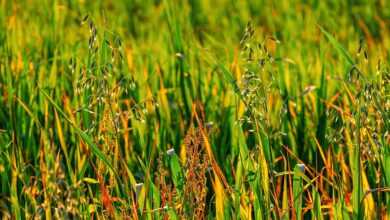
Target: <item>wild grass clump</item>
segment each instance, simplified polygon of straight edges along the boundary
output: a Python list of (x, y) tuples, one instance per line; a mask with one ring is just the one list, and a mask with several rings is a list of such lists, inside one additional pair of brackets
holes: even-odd
[(30, 1), (0, 1), (0, 216), (5, 219), (75, 219), (370, 219), (390, 219), (390, 133), (389, 4), (385, 1), (336, 2), (312, 1), (283, 2), (203, 1), (76, 1)]

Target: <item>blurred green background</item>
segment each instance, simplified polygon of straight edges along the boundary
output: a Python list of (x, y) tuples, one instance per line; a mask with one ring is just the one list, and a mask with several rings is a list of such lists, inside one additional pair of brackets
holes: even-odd
[(274, 1), (191, 0), (181, 1), (172, 0), (62, 1), (0, 1), (0, 213), (6, 218), (59, 218), (224, 219), (390, 219), (390, 172), (384, 168), (390, 166), (389, 133), (389, 98), (390, 4), (384, 0), (313, 1), (308, 0)]

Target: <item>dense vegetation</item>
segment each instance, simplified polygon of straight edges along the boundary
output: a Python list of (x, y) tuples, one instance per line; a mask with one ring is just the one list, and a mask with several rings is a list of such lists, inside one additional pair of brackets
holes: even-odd
[(44, 218), (64, 219), (84, 218), (179, 219), (390, 219), (390, 34), (390, 3), (385, 0), (328, 1), (310, 0), (273, 1), (191, 0), (131, 0), (99, 1), (77, 0), (0, 0), (0, 217), (17, 219)]

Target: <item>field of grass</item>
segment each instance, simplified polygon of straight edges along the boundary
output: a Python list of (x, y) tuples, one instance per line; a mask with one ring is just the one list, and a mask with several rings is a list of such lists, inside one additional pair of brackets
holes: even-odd
[(260, 219), (390, 219), (390, 2), (386, 0), (359, 0), (331, 1), (309, 0), (271, 1), (199, 0), (124, 0), (102, 1), (76, 0), (0, 0), (0, 216), (6, 219)]

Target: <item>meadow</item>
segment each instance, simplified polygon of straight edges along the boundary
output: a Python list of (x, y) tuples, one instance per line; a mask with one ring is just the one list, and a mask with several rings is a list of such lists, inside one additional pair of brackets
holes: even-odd
[(125, 0), (103, 1), (75, 0), (0, 0), (0, 216), (4, 219), (278, 219), (390, 219), (390, 2), (385, 0), (322, 1), (318, 0), (259, 1), (209, 0)]

